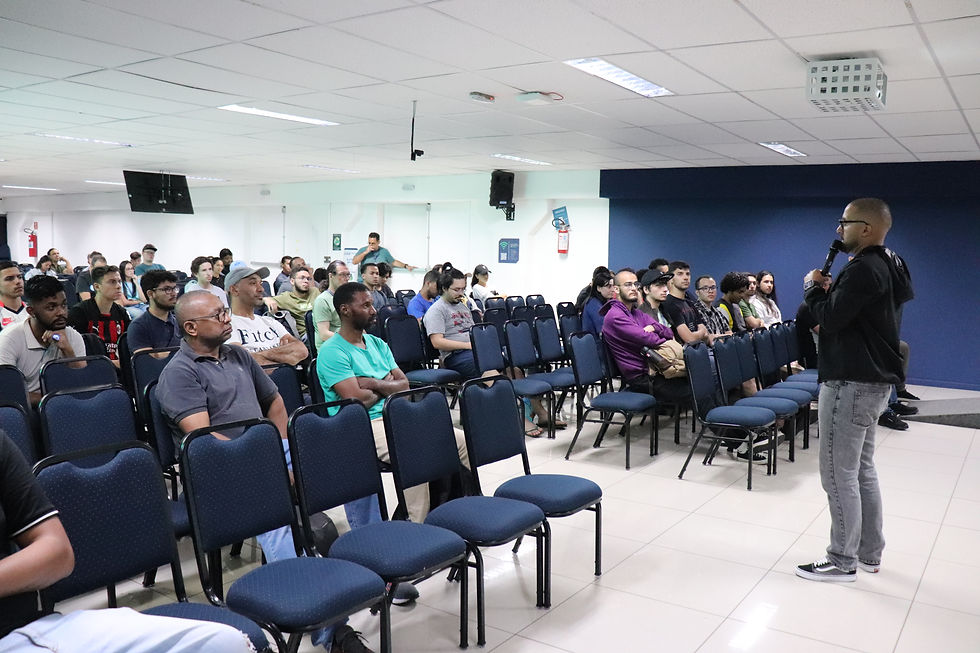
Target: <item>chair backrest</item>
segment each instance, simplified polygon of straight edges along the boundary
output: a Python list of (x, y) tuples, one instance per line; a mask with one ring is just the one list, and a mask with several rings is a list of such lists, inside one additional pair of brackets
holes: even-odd
[(535, 319), (533, 324), (540, 358), (543, 362), (555, 362), (563, 359), (565, 354), (562, 346), (562, 342), (557, 325), (553, 317), (539, 317)]
[(439, 359), (439, 351), (433, 346), (425, 328), (424, 323), (420, 323), (421, 334), (426, 360), (431, 361)]
[(13, 365), (6, 364), (0, 366), (0, 401), (11, 402), (22, 406), (27, 411), (31, 411), (32, 409), (24, 376), (17, 367)]
[(81, 336), (85, 345), (85, 350), (86, 356), (108, 356), (108, 351), (105, 342), (97, 335), (93, 333), (80, 333)]
[(264, 296), (269, 297), (275, 296), (268, 281), (262, 279), (261, 284), (264, 292)]
[(521, 320), (509, 320), (505, 325), (505, 335), (510, 361), (513, 366), (521, 368), (533, 367), (538, 365), (538, 357), (534, 344), (532, 331), (528, 322)]
[(416, 294), (416, 291), (409, 289), (397, 290), (395, 294), (397, 304), (407, 308), (409, 303)]
[(582, 388), (604, 381), (604, 373), (598, 350), (599, 345), (592, 334), (587, 332), (576, 332), (569, 337), (569, 348), (571, 353), (573, 370), (577, 387)]
[[(295, 530), (295, 519), (287, 469), (279, 432), (269, 420), (246, 420), (195, 430), (183, 439), (180, 449), (181, 469), (199, 568), (206, 553), (289, 524)], [(219, 440), (210, 434), (244, 427), (244, 433), (231, 440)]]
[(438, 388), (428, 387), (396, 393), (388, 397), (383, 408), (383, 417), (392, 468), (400, 503), (404, 504), (404, 489), (457, 474), (461, 464), (458, 456), (451, 416), (446, 398)]
[(506, 301), (503, 297), (496, 296), (492, 296), (487, 298), (484, 302), (485, 306), (488, 311), (492, 309), (501, 309), (505, 311), (507, 310)]
[(473, 379), (464, 384), (460, 393), (461, 421), (465, 433), (467, 449), (471, 469), (475, 475), (478, 467), (518, 455), (522, 456), (526, 474), (530, 472), (527, 459), (523, 427), (523, 416), (510, 379), (502, 376)]
[(269, 366), (264, 366), (270, 377), (276, 385), (284, 403), (287, 415), (291, 414), (305, 404), (299, 377), (295, 367), (285, 364)]
[[(145, 389), (152, 382), (158, 379), (162, 371), (179, 349), (179, 346), (169, 348), (151, 349), (138, 352), (132, 356), (132, 367), (133, 387), (138, 399), (137, 408), (142, 416), (145, 412), (145, 406), (140, 398), (145, 396)], [(154, 355), (161, 355), (166, 354), (158, 358)]]
[(378, 309), (375, 324), (369, 331), (372, 335), (384, 339), (385, 337), (384, 327), (386, 322), (391, 316), (398, 315), (403, 315), (407, 314), (405, 307), (393, 304), (388, 304)]
[(486, 323), (473, 325), (470, 331), (470, 341), (476, 369), (481, 374), (491, 370), (500, 371), (504, 370), (506, 366), (501, 348), (501, 343), (498, 331), (494, 325)]
[(524, 307), (526, 306), (524, 298), (521, 296), (508, 296), (505, 300), (505, 306), (509, 317), (513, 318), (513, 310), (517, 307)]
[(308, 386), (311, 398), (311, 404), (320, 404), (325, 402), (325, 395), (317, 371), (317, 357), (312, 357), (308, 365), (307, 372)]
[(533, 308), (537, 306), (546, 304), (545, 298), (539, 294), (533, 294), (527, 296), (525, 302), (526, 305)]
[(73, 277), (60, 279), (63, 288), (66, 295), (67, 306), (70, 308), (79, 302), (79, 298), (76, 289), (75, 278)]
[(770, 385), (777, 380), (778, 374), (778, 366), (774, 350), (771, 332), (766, 329), (758, 329), (753, 332), (752, 340), (759, 372), (760, 379), (764, 386)]
[(770, 327), (769, 331), (771, 335), (776, 361), (779, 367), (785, 367), (789, 365), (791, 361), (788, 339), (789, 332), (783, 323), (776, 323)]
[[(72, 358), (60, 358), (46, 362), (42, 367), (40, 373), (40, 386), (42, 394), (48, 394), (53, 392), (104, 385), (115, 384), (117, 380), (116, 368), (106, 356), (85, 356)], [(73, 368), (71, 364), (85, 362), (85, 367)]]
[(125, 389), (119, 384), (81, 389), (57, 391), (44, 396), (39, 405), (42, 438), (44, 443), (45, 455), (57, 455), (100, 446), (138, 440), (132, 401)]
[(581, 318), (577, 313), (559, 315), (559, 327), (562, 340), (567, 351), (569, 348), (569, 339), (572, 334), (582, 331), (582, 325)]
[(741, 385), (747, 379), (743, 377), (736, 347), (736, 336), (715, 338), (712, 348), (719, 376), (720, 385), (726, 392)]
[(569, 302), (560, 302), (556, 308), (558, 317), (560, 318), (567, 315), (577, 315), (579, 314), (573, 302)]
[(138, 393), (135, 388), (131, 363), (132, 359), (132, 354), (128, 345), (128, 332), (123, 332), (119, 337), (117, 344), (117, 355), (119, 362), (119, 374), (121, 378), (123, 387), (132, 392), (138, 397)]
[(169, 422), (164, 414), (158, 397), (156, 393), (157, 380), (153, 380), (147, 386), (144, 392), (144, 404), (147, 408), (147, 415), (144, 421), (149, 433), (151, 445), (155, 448), (161, 464), (166, 470), (177, 463), (177, 450), (176, 441)]
[[(372, 495), (378, 495), (380, 504), (384, 505), (383, 489), (370, 419), (364, 405), (354, 399), (319, 405), (303, 407), (291, 416), (287, 427), (294, 483), (298, 495), (301, 515), (310, 515)], [(338, 412), (329, 417), (326, 410), (320, 409), (338, 405)], [(382, 516), (387, 512), (382, 506)]]
[(311, 309), (304, 314), (304, 323), (307, 336), (307, 346), (311, 356), (316, 356), (316, 338), (317, 328), (313, 318), (313, 313)]
[[(789, 357), (791, 363), (796, 362), (803, 364), (800, 360), (801, 358), (801, 352), (798, 329), (795, 320), (788, 320), (783, 323), (786, 336), (785, 340)], [(809, 333), (806, 335), (809, 337)]]
[(386, 340), (394, 358), (399, 367), (410, 370), (427, 360), (420, 325), (415, 316), (405, 315), (394, 315), (388, 318), (385, 325)]
[(712, 369), (707, 347), (703, 342), (695, 345), (689, 345), (684, 348), (684, 357), (691, 388), (694, 407), (699, 417), (703, 420), (710, 410), (724, 403)]
[[(45, 459), (36, 466), (35, 473), (46, 495), (58, 511), (74, 552), (75, 564), (71, 574), (42, 591), (43, 601), (49, 605), (132, 577), (165, 564), (171, 564), (178, 598), (184, 598), (184, 590), (166, 489), (156, 457), (145, 443), (127, 442)], [(79, 464), (94, 455), (105, 462), (95, 467)]]
[(19, 448), (30, 465), (34, 464), (38, 459), (38, 445), (33, 431), (29, 414), (19, 403), (3, 401), (0, 405), (0, 427)]
[(734, 336), (735, 346), (739, 359), (739, 367), (743, 381), (757, 378), (759, 373), (755, 358), (754, 347), (752, 341), (752, 336), (748, 331)]
[(511, 311), (510, 316), (512, 320), (521, 320), (530, 323), (534, 317), (534, 309), (526, 306), (515, 306)]
[(532, 307), (532, 311), (534, 318), (540, 318), (547, 317), (552, 319), (557, 323), (557, 318), (553, 307), (549, 304), (539, 304)]
[(498, 330), (500, 338), (503, 339), (503, 327), (507, 320), (507, 314), (504, 309), (494, 308), (488, 308), (483, 315), (483, 322), (494, 326)]

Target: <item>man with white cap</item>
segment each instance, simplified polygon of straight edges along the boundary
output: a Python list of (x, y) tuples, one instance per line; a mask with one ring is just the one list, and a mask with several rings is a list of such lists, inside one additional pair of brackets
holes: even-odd
[(225, 289), (230, 300), (232, 333), (228, 343), (241, 345), (261, 365), (285, 364), (294, 365), (307, 358), (308, 350), (304, 343), (292, 335), (275, 319), (254, 314), (255, 309), (263, 304), (264, 290), (261, 283), (262, 279), (269, 276), (269, 269), (265, 267), (254, 269), (244, 265), (235, 264), (225, 276)]

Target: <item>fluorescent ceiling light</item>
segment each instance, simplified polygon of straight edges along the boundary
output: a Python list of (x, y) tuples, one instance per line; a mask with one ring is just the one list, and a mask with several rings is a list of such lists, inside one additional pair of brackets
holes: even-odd
[(318, 119), (283, 113), (270, 111), (249, 107), (232, 104), (219, 107), (219, 109), (246, 114), (304, 123), (319, 126), (331, 126), (338, 125), (339, 123)]
[(358, 170), (337, 168), (326, 166), (314, 164), (304, 164), (302, 167), (306, 168), (323, 170), (333, 172), (345, 173), (352, 174), (359, 174), (362, 172)]
[(563, 61), (564, 63), (585, 72), (615, 84), (645, 97), (656, 97), (674, 95), (672, 91), (622, 69), (600, 58), (583, 58)]
[(105, 185), (123, 186), (126, 184), (123, 182), (107, 181), (95, 180), (91, 180), (85, 179), (85, 183)]
[(552, 165), (551, 163), (507, 154), (495, 153), (497, 154), (491, 154), (492, 157), (530, 164), (548, 166)]
[(193, 180), (208, 181), (225, 182), (230, 181), (229, 179), (219, 178), (200, 176), (186, 176), (186, 179)]
[(135, 147), (131, 144), (98, 139), (94, 139), (57, 134), (45, 133), (36, 133), (33, 135), (37, 136), (72, 141), (88, 143), (124, 147)]
[(35, 190), (46, 191), (56, 191), (59, 189), (53, 188), (37, 187), (14, 185), (3, 185), (2, 188), (13, 189)]
[(791, 157), (802, 157), (807, 156), (806, 154), (789, 147), (781, 143), (775, 142), (759, 142), (758, 144), (783, 155)]

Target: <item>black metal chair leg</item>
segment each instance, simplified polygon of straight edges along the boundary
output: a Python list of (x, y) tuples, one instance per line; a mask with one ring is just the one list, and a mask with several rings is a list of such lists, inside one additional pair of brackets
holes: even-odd
[(230, 555), (232, 557), (240, 557), (243, 547), (243, 542), (238, 542), (232, 545), (231, 544)]
[(469, 551), (463, 561), (453, 568), (459, 570), (460, 584), (460, 648), (468, 648), (468, 569)]
[(573, 449), (581, 432), (585, 422), (581, 414), (578, 419), (578, 424), (574, 435), (570, 443), (565, 455), (565, 459), (568, 460)]
[(390, 600), (387, 596), (381, 603), (380, 608), (380, 623), (379, 625), (380, 633), (381, 653), (392, 653), (391, 638)]
[(155, 583), (156, 573), (157, 569), (153, 569), (145, 572), (142, 584), (144, 588), (154, 587)]
[(592, 446), (596, 448), (600, 447), (601, 443), (610, 424), (613, 416), (610, 413), (608, 416), (604, 415), (602, 425)]
[(692, 457), (696, 448), (700, 441), (703, 435), (704, 429), (697, 435), (693, 444), (678, 476), (679, 479), (683, 477), (684, 472), (685, 472)]
[(595, 504), (593, 508), (596, 515), (595, 522), (595, 576), (601, 575), (602, 545), (602, 510), (601, 501)]
[(518, 551), (521, 545), (523, 538), (523, 536), (516, 538), (514, 545), (512, 549), (512, 553), (516, 554)]
[(471, 549), (474, 555), (474, 562), (476, 570), (477, 592), (477, 627), (478, 631), (477, 642), (478, 646), (483, 646), (486, 644), (485, 629), (485, 609), (484, 565), (482, 555), (478, 547), (474, 546)]
[(631, 415), (625, 415), (625, 434), (626, 456), (626, 469), (629, 470), (630, 468), (630, 424), (632, 417)]

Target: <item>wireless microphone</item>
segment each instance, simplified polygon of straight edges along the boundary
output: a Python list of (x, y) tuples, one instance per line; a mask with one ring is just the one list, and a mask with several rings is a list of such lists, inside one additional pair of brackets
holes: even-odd
[(834, 240), (831, 244), (823, 267), (820, 271), (822, 276), (827, 276), (833, 264), (835, 258), (838, 253), (844, 249), (844, 244), (839, 240)]

